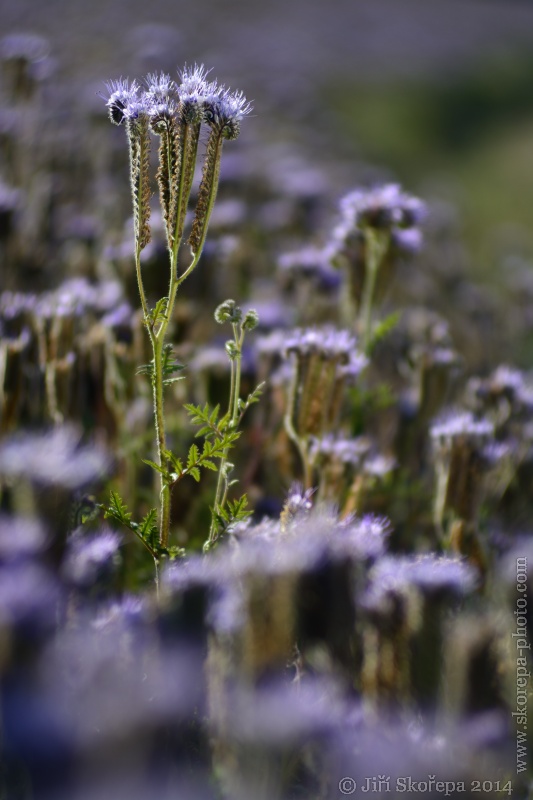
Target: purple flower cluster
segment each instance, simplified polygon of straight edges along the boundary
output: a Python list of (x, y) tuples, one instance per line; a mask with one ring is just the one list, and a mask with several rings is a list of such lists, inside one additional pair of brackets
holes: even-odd
[(178, 116), (185, 124), (199, 124), (203, 122), (220, 131), (225, 139), (233, 139), (237, 137), (241, 120), (252, 111), (252, 107), (241, 91), (233, 92), (216, 82), (207, 80), (208, 72), (203, 65), (194, 65), (192, 68), (186, 67), (178, 73), (181, 81), (177, 82), (165, 73), (147, 75), (144, 86), (136, 82), (121, 78), (107, 83), (108, 97), (106, 102), (111, 122), (118, 125), (129, 119), (135, 119), (142, 115), (148, 116), (155, 128), (162, 119), (169, 119)]
[(370, 190), (357, 189), (345, 196), (340, 203), (341, 212), (346, 223), (358, 228), (395, 229), (409, 229), (416, 228), (424, 219), (427, 212), (425, 203), (419, 199), (402, 191), (401, 187), (397, 184), (386, 184)]

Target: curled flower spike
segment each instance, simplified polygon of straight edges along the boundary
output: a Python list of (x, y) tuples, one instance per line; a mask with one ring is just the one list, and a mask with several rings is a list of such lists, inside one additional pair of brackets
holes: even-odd
[(210, 83), (206, 80), (209, 71), (202, 65), (195, 64), (193, 67), (185, 67), (180, 73), (181, 83), (178, 88), (178, 92), (181, 103), (181, 115), (183, 122), (194, 125), (199, 124), (203, 121), (205, 104), (208, 99), (216, 88), (216, 84)]
[(142, 94), (131, 99), (125, 107), (123, 113), (126, 120), (135, 121), (144, 118), (145, 121), (149, 119), (152, 108), (150, 101), (146, 94)]
[(220, 132), (221, 136), (226, 139), (231, 140), (238, 138), (240, 130), (240, 123), (243, 117), (251, 113), (253, 106), (246, 99), (242, 91), (234, 92), (233, 93), (223, 87), (219, 87), (206, 102), (205, 113), (205, 121), (214, 129)]
[(158, 126), (163, 122), (165, 127), (167, 127), (176, 114), (178, 106), (177, 89), (175, 82), (168, 74), (162, 72), (158, 75), (157, 73), (149, 73), (146, 77), (145, 81), (146, 89), (145, 97), (148, 105), (148, 111), (152, 126), (155, 132), (159, 132)]
[(129, 80), (120, 78), (106, 83), (106, 88), (109, 94), (106, 104), (109, 111), (109, 117), (112, 123), (117, 125), (121, 125), (127, 115), (126, 113), (131, 104), (138, 99), (139, 87), (135, 80), (129, 86)]

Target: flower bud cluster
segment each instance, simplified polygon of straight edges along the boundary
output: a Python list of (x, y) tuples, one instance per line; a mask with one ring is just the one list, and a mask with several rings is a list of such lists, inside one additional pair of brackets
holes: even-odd
[(180, 70), (178, 82), (164, 72), (148, 74), (143, 85), (121, 78), (107, 84), (108, 96), (106, 102), (111, 122), (117, 125), (125, 123), (130, 147), (131, 180), (137, 247), (139, 253), (150, 241), (150, 180), (149, 173), (150, 129), (160, 137), (158, 180), (161, 207), (166, 228), (168, 246), (175, 260), (180, 245), (194, 176), (201, 125), (205, 124), (212, 130), (206, 148), (202, 179), (198, 194), (196, 210), (189, 241), (194, 256), (198, 259), (203, 248), (218, 186), (222, 141), (238, 138), (241, 120), (253, 110), (241, 91), (233, 92), (216, 82), (207, 80), (208, 72), (202, 64)]
[(129, 118), (136, 118), (142, 114), (147, 114), (155, 124), (162, 119), (169, 119), (178, 116), (187, 124), (196, 124), (205, 123), (214, 128), (218, 128), (226, 139), (237, 139), (241, 120), (251, 112), (252, 107), (241, 91), (233, 92), (216, 82), (207, 80), (208, 72), (203, 65), (195, 65), (191, 68), (186, 67), (179, 72), (179, 83), (165, 73), (151, 73), (147, 75), (144, 87), (135, 80), (130, 83), (128, 79), (113, 80), (107, 83), (108, 97), (106, 101), (110, 119), (114, 124), (119, 125)]

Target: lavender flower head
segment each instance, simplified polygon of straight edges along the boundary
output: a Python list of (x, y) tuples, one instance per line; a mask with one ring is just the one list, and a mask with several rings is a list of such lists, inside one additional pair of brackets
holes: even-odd
[(321, 440), (315, 440), (312, 445), (312, 453), (344, 464), (348, 464), (358, 467), (369, 453), (372, 443), (368, 437), (362, 436), (350, 439), (351, 438), (339, 437), (331, 434), (323, 437)]
[(109, 111), (109, 117), (111, 122), (116, 125), (122, 124), (127, 115), (127, 111), (134, 103), (138, 101), (140, 87), (135, 80), (129, 86), (129, 80), (121, 78), (107, 82), (106, 85), (109, 95), (106, 104)]
[(68, 554), (64, 566), (65, 575), (70, 582), (77, 586), (90, 586), (94, 584), (102, 572), (107, 570), (116, 562), (119, 547), (121, 543), (121, 537), (112, 530), (105, 529), (92, 537), (76, 537), (70, 544)]
[(176, 84), (169, 74), (162, 72), (158, 75), (157, 73), (149, 73), (146, 77), (145, 81), (146, 87), (146, 95), (154, 104), (167, 103), (174, 99), (176, 92)]
[(49, 433), (14, 435), (4, 440), (0, 448), (0, 474), (11, 479), (27, 479), (39, 485), (50, 487), (61, 486), (70, 490), (81, 489), (97, 481), (106, 474), (110, 466), (109, 454), (99, 446), (84, 445), (77, 430), (69, 426), (57, 427)]
[(167, 73), (162, 72), (158, 75), (157, 73), (149, 73), (145, 79), (146, 89), (145, 98), (149, 106), (149, 113), (152, 124), (157, 133), (157, 126), (162, 120), (166, 123), (170, 121), (176, 113), (178, 105), (177, 90), (176, 84)]
[(251, 113), (253, 107), (246, 99), (242, 91), (231, 92), (223, 86), (218, 87), (211, 83), (211, 94), (206, 103), (204, 117), (208, 125), (219, 132), (224, 139), (233, 140), (238, 137), (240, 130), (240, 124), (243, 118)]
[(478, 584), (476, 570), (468, 563), (460, 558), (430, 554), (410, 556), (385, 556), (376, 563), (370, 574), (371, 583), (364, 603), (370, 606), (380, 605), (383, 599), (389, 594), (403, 594), (414, 588), (427, 595), (438, 595), (447, 594), (460, 596), (472, 592)]
[(330, 539), (330, 545), (334, 553), (338, 555), (348, 555), (358, 560), (368, 560), (372, 561), (384, 555), (386, 545), (392, 529), (390, 521), (385, 517), (370, 514), (355, 518), (351, 517), (340, 521)]
[(286, 498), (280, 518), (282, 532), (286, 532), (289, 525), (297, 520), (300, 520), (311, 512), (313, 505), (313, 499), (314, 489), (310, 489), (304, 490), (301, 484), (297, 482), (291, 486)]
[(414, 228), (426, 217), (426, 205), (419, 199), (402, 191), (401, 187), (397, 184), (386, 184), (369, 190), (355, 190), (347, 195), (341, 200), (340, 207), (345, 221), (357, 228), (374, 228), (379, 229)]
[[(286, 354), (295, 353), (304, 356), (315, 353), (327, 358), (335, 358), (344, 363), (349, 363), (351, 357), (357, 350), (357, 340), (348, 330), (338, 330), (332, 327), (319, 328), (296, 329), (286, 341)], [(367, 364), (363, 356), (365, 363), (361, 365), (361, 369)]]
[(472, 437), (478, 439), (484, 439), (490, 437), (494, 434), (494, 428), (491, 422), (485, 419), (476, 419), (473, 414), (467, 411), (454, 411), (452, 410), (433, 424), (430, 430), (431, 438), (436, 441), (445, 442), (460, 437)]
[(204, 111), (205, 105), (211, 95), (216, 89), (216, 84), (207, 81), (207, 76), (209, 72), (204, 66), (195, 64), (193, 67), (186, 67), (179, 73), (181, 82), (177, 89), (181, 105), (181, 113), (182, 119), (185, 123), (196, 125), (201, 123), (204, 118)]

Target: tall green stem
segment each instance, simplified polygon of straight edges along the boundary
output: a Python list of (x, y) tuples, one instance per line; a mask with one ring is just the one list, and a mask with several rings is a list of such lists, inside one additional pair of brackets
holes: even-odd
[[(230, 394), (228, 406), (228, 427), (233, 430), (237, 427), (239, 420), (239, 404), (241, 373), (241, 364), (242, 346), (244, 338), (244, 330), (239, 331), (238, 325), (233, 323), (234, 340), (237, 347), (237, 354), (231, 361), (231, 377)], [(206, 543), (208, 549), (216, 539), (216, 513), (225, 505), (228, 487), (227, 482), (226, 469), (229, 446), (224, 451), (220, 463), (211, 524), (208, 539)]]
[(360, 318), (363, 340), (363, 346), (366, 353), (371, 345), (372, 335), (372, 316), (374, 295), (379, 269), (388, 244), (387, 234), (381, 234), (371, 228), (367, 228), (365, 233), (366, 245), (366, 265), (365, 278), (361, 303)]
[[(153, 381), (153, 390), (154, 412), (159, 466), (166, 467), (166, 460), (165, 456), (166, 442), (163, 391), (163, 372), (162, 368), (163, 336), (158, 336), (153, 339), (154, 364)], [(161, 473), (160, 508), (160, 542), (162, 546), (168, 545), (170, 518), (170, 489), (165, 478)]]

